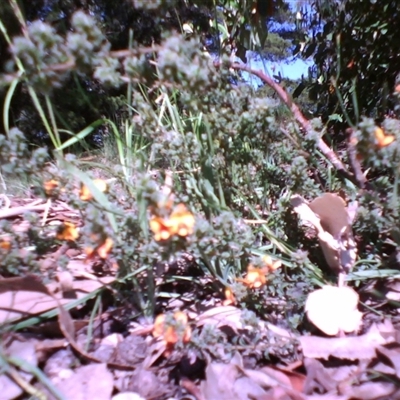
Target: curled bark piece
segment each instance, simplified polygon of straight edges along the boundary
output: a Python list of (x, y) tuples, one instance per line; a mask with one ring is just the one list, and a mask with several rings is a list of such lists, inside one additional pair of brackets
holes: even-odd
[(328, 264), (335, 273), (348, 273), (355, 263), (357, 252), (356, 244), (353, 237), (351, 226), (354, 215), (350, 215), (343, 200), (335, 194), (331, 193), (326, 193), (309, 203), (299, 195), (292, 196), (291, 203), (295, 211), (300, 217), (303, 222), (314, 227), (318, 234), (318, 238)]

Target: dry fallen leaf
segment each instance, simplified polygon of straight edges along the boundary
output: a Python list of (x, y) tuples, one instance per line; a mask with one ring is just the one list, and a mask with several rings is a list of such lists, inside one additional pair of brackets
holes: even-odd
[(305, 306), (305, 310), (310, 321), (323, 332), (328, 335), (337, 335), (340, 331), (351, 332), (358, 330), (361, 324), (362, 314), (357, 308), (359, 297), (357, 293), (350, 287), (343, 287), (326, 286), (309, 294)]
[(210, 363), (206, 369), (206, 377), (205, 381), (202, 381), (200, 387), (204, 400), (242, 400), (252, 398), (257, 398), (266, 393), (257, 383), (252, 381), (251, 378), (244, 376), (242, 371), (243, 363), (241, 356), (236, 352), (230, 363), (226, 364), (214, 362)]
[[(38, 366), (38, 361), (36, 353), (35, 343), (33, 340), (22, 342), (15, 340), (5, 351), (8, 357), (16, 357), (22, 360), (28, 364), (32, 366)], [(5, 374), (3, 372), (0, 376), (0, 399), (3, 400), (14, 399), (22, 395), (24, 391), (15, 381)], [(27, 382), (31, 382), (33, 375), (27, 372), (23, 371), (17, 371), (20, 378)]]
[(110, 400), (114, 387), (114, 382), (112, 373), (107, 368), (106, 364), (89, 364), (91, 365), (82, 366), (77, 368), (64, 379), (57, 379), (56, 384), (57, 388), (63, 393), (66, 399), (83, 400)]
[(120, 393), (112, 397), (112, 400), (146, 400), (145, 398), (136, 393), (132, 392), (122, 392), (124, 393)]
[(340, 359), (357, 360), (368, 360), (373, 359), (376, 355), (376, 349), (380, 346), (394, 342), (394, 335), (388, 335), (385, 333), (380, 332), (379, 327), (374, 324), (366, 334), (360, 336), (336, 338), (328, 338), (313, 336), (301, 336), (299, 339), (304, 357), (310, 358), (327, 359), (332, 356)]
[(225, 326), (230, 326), (236, 333), (239, 329), (243, 329), (242, 319), (241, 321), (242, 312), (240, 309), (233, 306), (228, 305), (226, 306), (220, 306), (212, 308), (206, 311), (198, 316), (197, 325), (199, 327), (206, 325), (210, 325), (214, 326), (218, 328)]
[(337, 382), (333, 380), (331, 376), (327, 370), (319, 360), (309, 358), (305, 358), (303, 363), (306, 370), (306, 378), (304, 384), (304, 393), (308, 394), (326, 392), (333, 393), (337, 386)]
[(377, 348), (378, 354), (380, 358), (384, 358), (389, 361), (389, 362), (394, 369), (397, 377), (400, 378), (400, 349), (397, 345), (397, 347), (389, 348), (391, 349), (381, 346)]
[[(9, 278), (0, 280), (0, 325), (45, 312), (54, 308), (58, 308), (60, 304), (64, 305), (82, 297), (112, 282), (115, 278), (106, 277), (99, 281), (91, 280), (75, 280), (67, 298), (63, 298), (62, 291), (53, 295), (53, 293), (57, 285), (53, 284), (46, 286), (39, 282), (34, 278), (28, 276), (24, 278)], [(71, 294), (75, 294), (72, 300)]]
[(353, 385), (351, 386), (347, 386), (343, 392), (343, 394), (348, 396), (349, 399), (377, 400), (384, 399), (398, 399), (399, 391), (395, 384), (391, 382), (381, 382), (366, 382), (358, 386)]

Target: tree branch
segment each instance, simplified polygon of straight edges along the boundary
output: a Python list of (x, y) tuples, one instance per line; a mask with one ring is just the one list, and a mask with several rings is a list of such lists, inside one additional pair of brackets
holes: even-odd
[[(309, 134), (313, 131), (310, 121), (305, 117), (297, 105), (292, 100), (284, 88), (270, 77), (259, 70), (254, 70), (245, 65), (237, 63), (232, 63), (228, 67), (238, 70), (244, 71), (252, 75), (256, 76), (275, 91), (283, 102), (289, 108), (298, 124)], [(337, 155), (335, 153), (325, 142), (321, 137), (318, 141), (317, 146), (319, 149), (327, 158), (342, 176), (362, 188), (362, 184), (355, 177), (344, 165)], [(219, 62), (214, 63), (215, 67), (220, 67), (221, 63)]]

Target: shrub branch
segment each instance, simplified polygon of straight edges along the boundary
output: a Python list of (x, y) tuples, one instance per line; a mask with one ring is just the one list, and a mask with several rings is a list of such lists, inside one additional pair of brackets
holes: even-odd
[[(245, 65), (237, 63), (233, 63), (228, 66), (236, 70), (241, 70), (258, 77), (261, 80), (275, 91), (283, 102), (291, 111), (295, 119), (306, 133), (311, 133), (313, 129), (310, 122), (303, 114), (297, 105), (293, 101), (290, 96), (282, 86), (260, 70), (255, 70)], [(361, 183), (355, 177), (345, 166), (335, 153), (325, 142), (322, 138), (319, 138), (317, 145), (319, 149), (327, 158), (342, 176), (352, 182), (359, 187), (362, 187)], [(220, 61), (213, 64), (217, 67), (221, 66)]]

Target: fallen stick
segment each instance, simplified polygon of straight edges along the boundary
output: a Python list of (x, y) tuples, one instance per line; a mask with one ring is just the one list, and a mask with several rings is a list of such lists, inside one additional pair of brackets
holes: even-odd
[(0, 219), (4, 219), (14, 217), (22, 214), (26, 212), (37, 211), (43, 211), (45, 210), (47, 206), (46, 204), (41, 204), (43, 205), (31, 206), (22, 206), (11, 208), (4, 210), (0, 210)]

